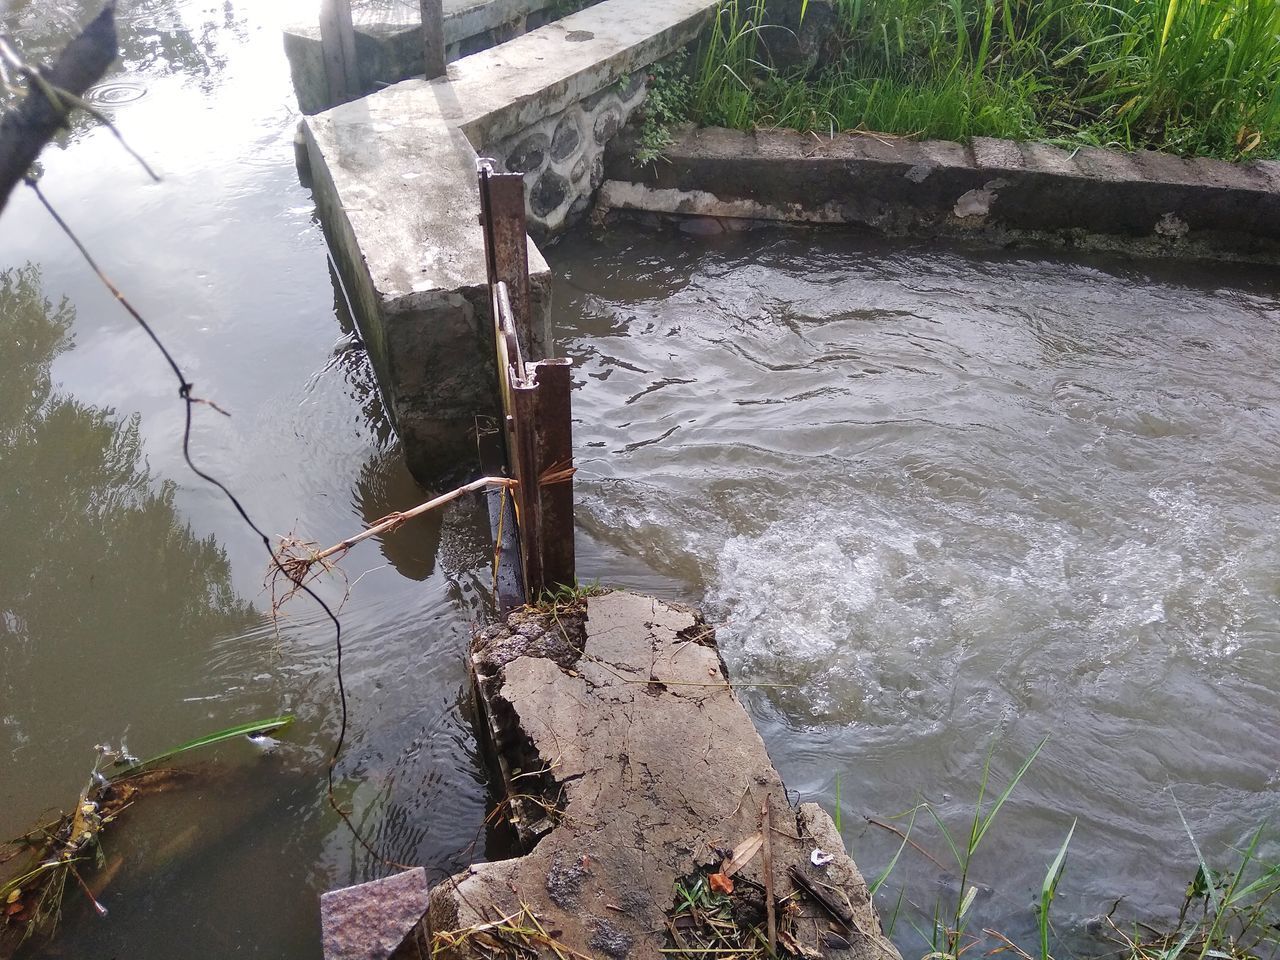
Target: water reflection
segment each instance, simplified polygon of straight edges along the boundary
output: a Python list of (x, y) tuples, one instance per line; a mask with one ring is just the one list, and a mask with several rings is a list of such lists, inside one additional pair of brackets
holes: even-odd
[[(0, 336), (4, 343), (4, 373), (0, 381), (0, 518), (8, 555), (22, 562), (0, 564), (0, 686), (5, 714), (0, 723), (0, 753), (30, 772), (32, 766), (76, 766), (58, 780), (78, 779), (93, 743), (150, 711), (140, 694), (159, 681), (199, 639), (242, 632), (256, 616), (232, 588), (227, 556), (213, 539), (199, 537), (175, 511), (173, 482), (156, 483), (142, 454), (138, 419), (83, 403), (57, 389), (49, 371), (55, 358), (70, 347), (75, 308), (66, 298), (54, 302), (43, 290), (39, 268), (29, 264), (0, 272)], [(73, 717), (55, 707), (78, 691), (118, 682), (116, 694), (89, 703), (78, 697)], [(59, 747), (73, 750), (72, 757), (58, 758)]]
[[(196, 6), (174, 0), (124, 0), (118, 4), (116, 18), (120, 52), (119, 72), (155, 75), (182, 75), (208, 93), (216, 83), (216, 75), (228, 65), (227, 47), (247, 40), (248, 23), (229, 0), (215, 7)], [(33, 60), (54, 56), (103, 5), (82, 0), (18, 0), (3, 18), (4, 28), (15, 35), (25, 55)]]

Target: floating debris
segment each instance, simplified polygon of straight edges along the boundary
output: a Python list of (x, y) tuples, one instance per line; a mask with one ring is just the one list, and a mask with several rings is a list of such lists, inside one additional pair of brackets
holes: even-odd
[[(192, 772), (157, 765), (192, 750), (248, 735), (274, 741), (267, 734), (289, 725), (294, 718), (286, 716), (237, 726), (193, 740), (142, 762), (129, 753), (123, 742), (119, 750), (100, 744), (87, 784), (77, 799), (73, 812), (39, 825), (21, 836), (0, 844), (0, 960), (8, 960), (27, 939), (37, 934), (50, 937), (56, 927), (68, 879), (75, 880), (100, 918), (108, 912), (81, 876), (81, 868), (105, 866), (100, 837), (105, 828), (142, 797), (166, 791), (194, 777)], [(102, 769), (104, 764), (120, 768), (109, 776)]]

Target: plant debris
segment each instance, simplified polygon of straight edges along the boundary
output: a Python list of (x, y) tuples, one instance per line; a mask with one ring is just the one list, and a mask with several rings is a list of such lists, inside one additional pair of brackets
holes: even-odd
[[(82, 869), (107, 867), (100, 842), (102, 833), (139, 799), (169, 790), (193, 778), (193, 771), (155, 766), (191, 750), (243, 736), (261, 735), (280, 729), (292, 722), (292, 717), (281, 717), (240, 725), (196, 739), (140, 762), (123, 745), (117, 750), (99, 744), (88, 782), (81, 792), (72, 811), (0, 845), (0, 960), (7, 960), (33, 935), (51, 936), (56, 929), (69, 879), (84, 892), (96, 914), (105, 918), (107, 911), (83, 879)], [(109, 867), (104, 872), (109, 878), (115, 867)]]
[[(676, 884), (674, 908), (668, 916), (668, 945), (661, 951), (666, 955), (684, 960), (705, 960), (709, 956), (737, 957), (741, 960), (762, 960), (769, 956), (767, 897), (763, 885), (742, 877), (736, 883), (727, 877), (724, 870), (705, 868)], [(777, 954), (809, 959), (822, 954), (799, 941), (794, 921), (802, 913), (793, 894), (777, 902), (776, 919)], [(754, 844), (756, 852), (761, 848), (757, 837)]]

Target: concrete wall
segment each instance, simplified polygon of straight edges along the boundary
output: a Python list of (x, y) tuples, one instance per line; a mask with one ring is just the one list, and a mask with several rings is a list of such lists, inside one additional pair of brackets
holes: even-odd
[(606, 148), (646, 97), (647, 70), (638, 71), (626, 80), (611, 85), (509, 137), (483, 149), (481, 154), (494, 158), (505, 171), (526, 174), (527, 212), (531, 234), (540, 238), (559, 233), (582, 217), (588, 210), (596, 191), (604, 181), (604, 160)]
[(611, 208), (677, 214), (868, 226), (891, 235), (978, 235), (1004, 242), (1030, 242), (1119, 249), (1147, 254), (1280, 260), (1280, 163), (1269, 161), (1239, 164), (1207, 159), (1188, 160), (1151, 151), (1126, 152), (1085, 147), (1072, 152), (1047, 145), (977, 138), (969, 145), (849, 134), (830, 139), (781, 130), (745, 132), (719, 129), (689, 129), (678, 135), (659, 162), (643, 167), (633, 162), (630, 145), (619, 140), (609, 152), (601, 203)]

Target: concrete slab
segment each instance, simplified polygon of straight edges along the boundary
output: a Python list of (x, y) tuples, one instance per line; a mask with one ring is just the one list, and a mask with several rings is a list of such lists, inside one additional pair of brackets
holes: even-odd
[[(710, 629), (695, 613), (676, 604), (620, 591), (588, 599), (577, 612), (519, 613), (508, 624), (487, 628), (473, 644), (472, 663), (490, 746), (502, 761), (506, 789), (515, 810), (539, 809), (550, 826), (532, 833), (538, 843), (522, 858), (478, 865), (433, 889), (430, 920), (437, 949), (457, 930), (529, 909), (566, 950), (589, 956), (659, 960), (668, 941), (667, 918), (676, 901), (676, 885), (702, 867), (718, 867), (728, 850), (761, 830), (761, 809), (769, 808), (774, 896), (786, 897), (797, 889), (786, 871), (794, 866), (848, 899), (853, 918), (844, 937), (830, 937), (829, 918), (803, 894), (781, 922), (820, 955), (881, 960), (901, 960), (882, 932), (865, 884), (827, 815), (811, 803), (795, 808), (727, 677)], [(756, 857), (736, 877), (745, 890), (765, 881), (763, 857)], [(443, 956), (479, 956), (484, 947), (463, 935)], [(835, 855), (834, 863), (815, 868), (810, 855), (816, 847)]]
[[(449, 66), (448, 76), (431, 81), (409, 80), (305, 119), (303, 131), (316, 203), (381, 387), (386, 406), (416, 476), (429, 482), (474, 459), (474, 419), (497, 416), (491, 333), (476, 173), (477, 152), (600, 93), (616, 88), (629, 99), (599, 109), (618, 122), (594, 124), (586, 134), (602, 144), (644, 93), (634, 80), (636, 71), (693, 39), (716, 0), (607, 1)], [(601, 180), (603, 166), (599, 154), (574, 177), (552, 170), (546, 174), (564, 193), (540, 198), (561, 224), (571, 209), (582, 212), (573, 190), (589, 193)], [(546, 355), (550, 277), (546, 262), (531, 241), (529, 264), (538, 337), (525, 348), (535, 359)]]

